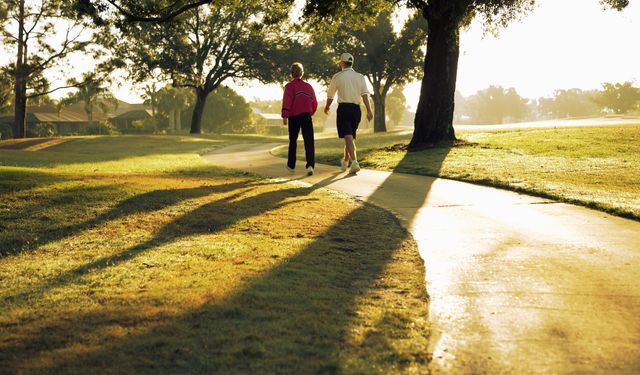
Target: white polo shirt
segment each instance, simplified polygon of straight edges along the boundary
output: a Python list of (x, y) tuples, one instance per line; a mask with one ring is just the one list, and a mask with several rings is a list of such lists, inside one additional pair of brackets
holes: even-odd
[(338, 103), (347, 103), (360, 104), (363, 95), (371, 95), (367, 87), (364, 75), (358, 73), (349, 67), (334, 75), (331, 80), (327, 93), (328, 99), (334, 99), (336, 91), (338, 95)]

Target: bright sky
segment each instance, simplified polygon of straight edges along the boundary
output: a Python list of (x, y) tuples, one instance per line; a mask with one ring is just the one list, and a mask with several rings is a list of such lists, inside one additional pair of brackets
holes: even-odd
[[(520, 95), (531, 98), (553, 95), (554, 90), (574, 88), (589, 89), (599, 88), (603, 82), (635, 81), (640, 85), (640, 50), (635, 44), (640, 33), (640, 2), (634, 1), (622, 12), (603, 10), (598, 0), (538, 0), (535, 11), (522, 19), (501, 30), (499, 36), (485, 35), (481, 24), (477, 19), (469, 29), (461, 33), (461, 51), (457, 87), (463, 95), (468, 96), (491, 85), (500, 85), (506, 87), (515, 87)], [(256, 85), (247, 85), (236, 89), (248, 99), (258, 98), (262, 99), (279, 98), (281, 92), (279, 86), (262, 86), (256, 91)], [(415, 109), (419, 98), (420, 83), (416, 82), (406, 86), (405, 93), (409, 107)], [(316, 86), (317, 91), (322, 91), (322, 87)], [(355, 68), (357, 71), (357, 55)]]
[[(470, 95), (491, 85), (501, 85), (505, 87), (515, 87), (520, 95), (531, 98), (551, 95), (555, 89), (579, 88), (584, 89), (599, 88), (603, 82), (634, 81), (640, 85), (640, 50), (634, 44), (640, 33), (640, 2), (632, 1), (628, 8), (622, 12), (603, 10), (598, 0), (538, 0), (535, 11), (517, 22), (502, 30), (497, 38), (491, 35), (483, 35), (482, 25), (476, 20), (468, 30), (461, 33), (461, 52), (458, 77), (458, 89), (464, 95)], [(242, 85), (230, 84), (248, 100), (281, 98), (281, 87), (250, 82)], [(113, 89), (117, 97), (130, 102), (142, 101), (137, 92), (125, 82), (121, 87)], [(415, 108), (419, 95), (420, 83), (416, 82), (406, 86), (405, 93), (409, 106)], [(320, 97), (324, 96), (323, 86), (315, 84)], [(0, 57), (0, 64), (7, 63), (8, 57), (4, 53)], [(87, 67), (79, 57), (73, 65)], [(306, 72), (310, 78), (314, 72)], [(357, 55), (355, 68), (357, 71)]]

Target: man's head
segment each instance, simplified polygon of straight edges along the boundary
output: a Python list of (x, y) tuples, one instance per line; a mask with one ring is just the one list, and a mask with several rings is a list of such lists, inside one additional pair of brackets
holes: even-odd
[(297, 62), (296, 62), (292, 64), (290, 69), (291, 73), (291, 76), (294, 78), (300, 78), (302, 77), (304, 73), (304, 69), (302, 64)]
[(341, 69), (352, 67), (354, 60), (353, 55), (352, 55), (348, 53), (343, 53), (340, 58), (340, 60), (339, 65)]

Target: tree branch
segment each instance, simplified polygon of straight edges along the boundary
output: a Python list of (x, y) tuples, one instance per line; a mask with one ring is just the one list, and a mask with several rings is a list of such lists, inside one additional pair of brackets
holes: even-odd
[[(31, 94), (26, 96), (27, 100), (33, 98), (50, 94), (56, 91), (68, 88), (79, 88), (85, 86), (92, 81), (90, 80), (71, 85), (63, 86), (44, 92), (42, 92)], [(36, 88), (31, 88), (34, 89)]]
[[(115, 0), (106, 0), (113, 6), (125, 17), (127, 21), (132, 22), (166, 22), (187, 11), (198, 7), (205, 4), (209, 4), (214, 0), (201, 0), (185, 5), (178, 9), (165, 15), (161, 16), (148, 17), (140, 16), (135, 15), (117, 4)], [(176, 4), (177, 2), (173, 3)]]

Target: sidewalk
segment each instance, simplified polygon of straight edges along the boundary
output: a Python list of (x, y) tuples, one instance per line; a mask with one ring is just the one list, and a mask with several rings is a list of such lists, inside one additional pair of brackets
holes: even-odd
[(285, 161), (268, 154), (273, 144), (231, 146), (203, 156), (213, 163), (273, 177), (299, 179), (311, 184), (322, 183), (324, 187), (359, 197), (394, 212), (415, 237), (426, 266), (427, 290), (430, 296), (430, 319), (432, 326), (432, 372), (473, 374), (492, 373), (605, 373), (640, 374), (640, 223), (584, 208), (501, 190), (448, 180), (379, 171), (363, 170), (353, 177), (333, 166), (317, 165), (315, 176), (304, 177), (304, 163), (298, 163), (299, 172), (291, 176), (285, 169)]

